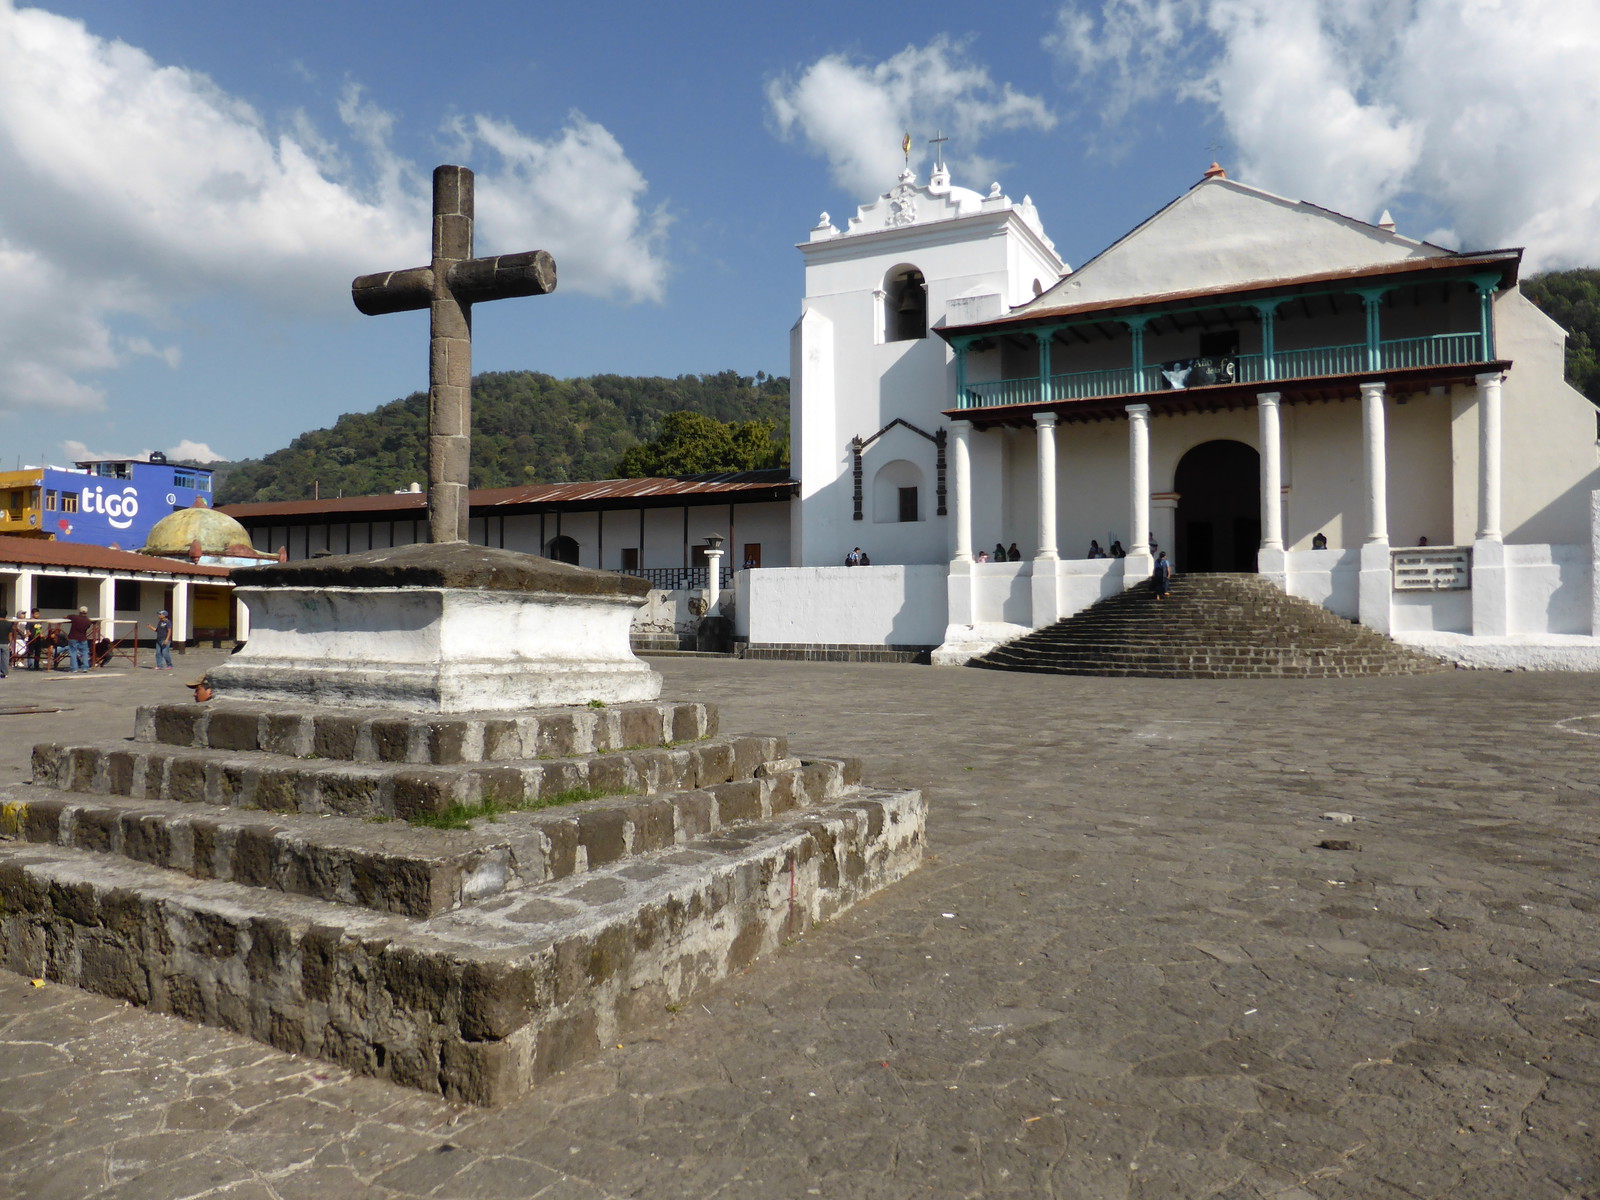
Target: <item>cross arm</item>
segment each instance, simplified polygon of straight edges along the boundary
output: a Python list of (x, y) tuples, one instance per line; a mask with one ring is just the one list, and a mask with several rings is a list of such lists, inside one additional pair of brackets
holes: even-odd
[(378, 273), (357, 277), (352, 284), (352, 295), (356, 308), (365, 315), (379, 315), (398, 312), (428, 309), (433, 297), (433, 272), (430, 266)]
[(447, 278), (448, 286), (459, 302), (467, 304), (498, 299), (547, 294), (555, 290), (557, 281), (556, 263), (546, 250), (519, 253), (463, 260), (451, 266)]

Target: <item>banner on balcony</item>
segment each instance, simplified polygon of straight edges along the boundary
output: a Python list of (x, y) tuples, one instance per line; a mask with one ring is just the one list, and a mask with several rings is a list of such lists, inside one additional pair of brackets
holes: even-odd
[(1192, 387), (1233, 383), (1237, 381), (1237, 363), (1234, 357), (1204, 357), (1164, 362), (1160, 365), (1160, 372), (1168, 390), (1180, 390)]

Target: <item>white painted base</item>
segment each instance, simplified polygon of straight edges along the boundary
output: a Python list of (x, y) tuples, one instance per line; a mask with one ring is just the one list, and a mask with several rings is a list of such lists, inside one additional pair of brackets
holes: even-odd
[(629, 649), (629, 627), (640, 598), (439, 587), (273, 587), (237, 587), (251, 614), (252, 636), (243, 651), (209, 673), (218, 698), (393, 708), (418, 712), (509, 711), (598, 700), (608, 703), (656, 699), (662, 680)]
[(1600, 638), (1578, 635), (1535, 634), (1488, 637), (1426, 631), (1412, 631), (1393, 634), (1398, 641), (1469, 669), (1600, 672)]

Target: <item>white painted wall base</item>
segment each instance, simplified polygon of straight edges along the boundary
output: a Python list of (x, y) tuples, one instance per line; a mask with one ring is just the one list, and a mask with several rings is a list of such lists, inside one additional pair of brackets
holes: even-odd
[(1600, 638), (1580, 635), (1511, 635), (1503, 637), (1476, 637), (1471, 635), (1413, 631), (1396, 633), (1396, 640), (1466, 668), (1488, 670), (1569, 671), (1600, 672)]
[(244, 649), (209, 674), (219, 698), (387, 708), (430, 713), (515, 710), (600, 700), (607, 703), (655, 699), (661, 691), (661, 677), (631, 653), (628, 629), (639, 598), (615, 595), (590, 596), (442, 587), (275, 587), (240, 587), (235, 592), (251, 609), (252, 636)]

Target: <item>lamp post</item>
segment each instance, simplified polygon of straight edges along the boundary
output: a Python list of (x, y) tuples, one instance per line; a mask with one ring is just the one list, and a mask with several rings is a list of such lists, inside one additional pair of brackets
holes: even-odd
[(720, 560), (723, 553), (722, 546), (725, 539), (721, 534), (711, 534), (706, 537), (706, 555), (708, 570), (708, 581), (706, 591), (706, 614), (715, 617), (720, 596)]

